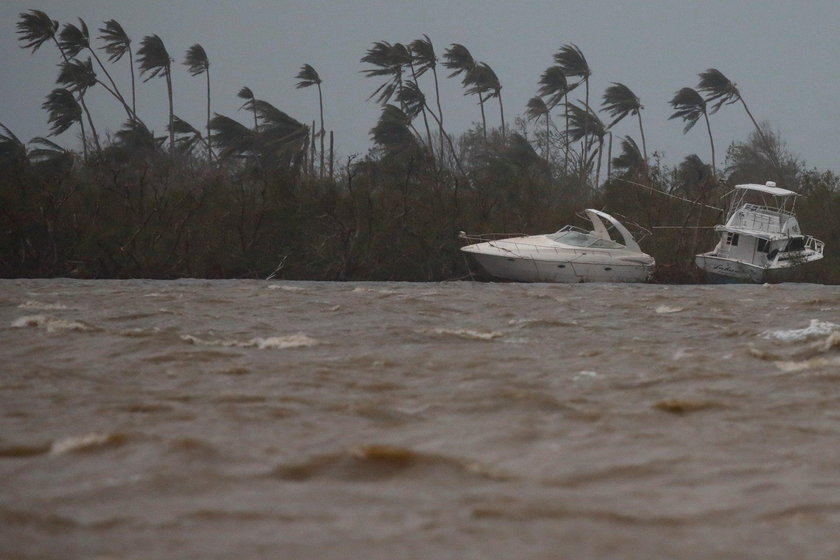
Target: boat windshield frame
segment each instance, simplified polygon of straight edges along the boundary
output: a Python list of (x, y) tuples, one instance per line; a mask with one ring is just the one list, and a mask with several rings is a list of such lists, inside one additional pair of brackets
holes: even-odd
[(605, 240), (591, 232), (575, 226), (566, 225), (555, 233), (545, 235), (547, 238), (555, 242), (575, 247), (598, 249), (626, 249), (625, 245), (613, 240)]

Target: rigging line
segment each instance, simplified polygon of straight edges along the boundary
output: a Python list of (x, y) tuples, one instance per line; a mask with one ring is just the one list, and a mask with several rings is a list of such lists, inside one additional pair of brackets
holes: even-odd
[(664, 192), (642, 184), (631, 181), (621, 178), (617, 178), (617, 180), (652, 191), (659, 194), (680, 200), (693, 204), (699, 205), (708, 208), (723, 212), (725, 211), (720, 208), (700, 203), (681, 197)]

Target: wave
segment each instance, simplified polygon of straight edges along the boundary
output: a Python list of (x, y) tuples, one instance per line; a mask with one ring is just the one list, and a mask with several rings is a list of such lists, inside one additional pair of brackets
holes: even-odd
[(126, 441), (127, 435), (120, 433), (91, 433), (80, 436), (73, 436), (60, 439), (53, 442), (50, 449), (50, 453), (56, 455), (60, 455), (68, 453), (79, 453), (90, 452), (105, 448), (122, 446)]
[(65, 310), (72, 309), (62, 304), (56, 303), (46, 303), (30, 300), (18, 305), (19, 308), (24, 309), (40, 310), (44, 311), (53, 310)]
[(30, 315), (17, 318), (11, 324), (11, 328), (41, 328), (50, 333), (60, 331), (92, 331), (99, 330), (95, 327), (82, 321), (78, 321), (62, 319), (47, 315)]
[(495, 481), (505, 481), (513, 478), (510, 474), (474, 461), (433, 454), (421, 453), (402, 447), (387, 445), (363, 445), (340, 453), (318, 456), (298, 464), (282, 465), (273, 471), (272, 476), (282, 480), (300, 482), (323, 479), (358, 482), (378, 482), (401, 477), (415, 479), (426, 477), (435, 479), (438, 483), (448, 481), (461, 484), (465, 479), (481, 479)]
[(322, 343), (318, 340), (314, 339), (303, 333), (298, 333), (292, 335), (268, 337), (269, 338), (256, 337), (246, 341), (219, 339), (221, 340), (210, 340), (204, 339), (191, 335), (181, 335), (181, 340), (195, 345), (267, 349), (285, 349), (317, 346)]
[(762, 338), (787, 342), (796, 342), (808, 340), (832, 334), (840, 329), (840, 325), (826, 321), (811, 318), (809, 326), (801, 329), (780, 330), (764, 331), (761, 335)]
[(480, 331), (469, 329), (430, 328), (425, 329), (421, 329), (414, 331), (420, 334), (428, 334), (438, 336), (453, 336), (464, 339), (468, 339), (489, 341), (504, 336), (500, 331)]

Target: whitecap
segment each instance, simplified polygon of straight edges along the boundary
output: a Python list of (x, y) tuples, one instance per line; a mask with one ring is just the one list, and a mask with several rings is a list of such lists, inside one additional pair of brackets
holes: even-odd
[(588, 370), (581, 370), (574, 376), (573, 380), (577, 381), (585, 379), (592, 379), (596, 378), (600, 376), (596, 371)]
[(118, 434), (89, 433), (85, 435), (68, 437), (54, 441), (49, 451), (53, 454), (61, 454), (88, 450), (112, 444), (118, 444), (125, 438)]
[(815, 368), (830, 367), (835, 368), (840, 365), (840, 358), (826, 358), (821, 357), (798, 361), (777, 361), (773, 364), (782, 371), (787, 372), (796, 372)]
[(684, 308), (667, 306), (668, 305), (659, 305), (655, 310), (657, 314), (668, 314), (680, 312), (684, 310)]
[(440, 336), (445, 336), (452, 335), (460, 338), (482, 340), (491, 340), (502, 337), (503, 333), (496, 331), (480, 331), (468, 329), (457, 329), (435, 328), (433, 329), (422, 329), (416, 332), (423, 334), (430, 334)]
[(840, 325), (835, 324), (827, 321), (822, 321), (818, 319), (811, 319), (808, 327), (800, 329), (766, 331), (761, 334), (762, 338), (787, 342), (794, 342), (806, 340), (829, 335), (836, 331), (840, 330)]
[(70, 320), (61, 319), (47, 315), (31, 315), (17, 318), (11, 324), (11, 328), (42, 328), (50, 332), (69, 330), (82, 331), (91, 331), (96, 329), (94, 327), (83, 322)]
[(280, 284), (270, 284), (267, 289), (272, 290), (280, 290), (292, 292), (303, 292), (307, 290), (303, 287)]
[(41, 310), (45, 311), (50, 310), (66, 310), (70, 308), (62, 304), (56, 303), (46, 303), (30, 300), (22, 304), (18, 305), (19, 308), (24, 309)]
[(212, 340), (204, 339), (191, 335), (181, 335), (181, 340), (197, 345), (206, 346), (238, 347), (243, 348), (274, 349), (282, 349), (308, 347), (315, 346), (321, 342), (303, 333), (298, 333), (293, 335), (281, 336), (276, 336), (265, 338), (257, 337), (244, 341), (232, 339), (226, 339)]

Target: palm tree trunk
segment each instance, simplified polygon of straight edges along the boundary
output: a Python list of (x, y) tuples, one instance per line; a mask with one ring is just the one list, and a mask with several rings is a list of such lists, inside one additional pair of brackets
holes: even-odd
[(482, 124), (483, 136), (486, 143), (487, 137), (486, 122), (486, 118), (484, 108), (484, 99), (481, 93), (478, 93), (479, 101), (482, 119)]
[(174, 154), (175, 149), (174, 130), (173, 126), (174, 124), (173, 91), (170, 69), (166, 68), (166, 78), (168, 98), (169, 108), (169, 126), (170, 148), (170, 154)]
[(755, 127), (761, 139), (765, 146), (768, 155), (771, 159), (774, 166), (778, 169), (780, 166), (775, 150), (751, 113), (742, 97), (739, 94), (738, 98), (741, 102), (744, 108)]
[(443, 164), (444, 133), (443, 124), (443, 117), (440, 99), (439, 85), (438, 78), (435, 67), (433, 65), (432, 70), (435, 84), (436, 102), (438, 113), (439, 136), (441, 155), (441, 167)]
[(320, 81), (316, 83), (318, 88), (319, 98), (320, 122), (320, 168), (319, 173), (321, 178), (324, 179), (325, 163), (325, 153), (324, 146), (325, 138), (324, 117), (322, 91)]
[(101, 147), (99, 141), (97, 132), (95, 127), (90, 113), (86, 105), (84, 98), (84, 93), (80, 91), (79, 96), (79, 101), (82, 106), (87, 117), (88, 121), (90, 127), (97, 153), (101, 152)]
[(550, 112), (546, 111), (545, 117), (546, 123), (546, 129), (545, 152), (545, 158), (549, 165), (551, 165), (550, 148)]
[(641, 115), (641, 111), (637, 112), (638, 117), (642, 142), (643, 150), (643, 156), (646, 163), (647, 163), (647, 159), (646, 144), (644, 132), (642, 122)]
[(501, 121), (502, 140), (504, 142), (506, 134), (505, 127), (505, 122), (503, 105), (500, 90), (497, 95), (499, 101)]
[(710, 127), (709, 118), (708, 120), (708, 115), (705, 111), (703, 112), (707, 126), (707, 129), (710, 141), (711, 149), (712, 166), (713, 176), (716, 177), (717, 172), (715, 160), (715, 151), (713, 139)]
[(80, 118), (78, 122), (80, 126), (82, 139), (83, 154), (83, 158), (86, 163), (88, 157), (87, 140), (85, 132), (84, 119)]
[(607, 181), (611, 176), (611, 168), (612, 154), (613, 136), (612, 132), (609, 132), (608, 154), (607, 171)]
[(210, 137), (211, 103), (210, 74), (209, 65), (205, 70), (206, 76), (207, 98), (207, 119), (206, 123), (207, 139), (208, 161), (212, 159), (214, 156), (212, 149)]
[(133, 54), (130, 48), (128, 50), (131, 73), (132, 102), (132, 114), (134, 114), (136, 119), (136, 93), (135, 76), (134, 69)]
[(565, 154), (564, 161), (564, 175), (568, 174), (569, 146), (568, 136), (569, 134), (569, 127), (568, 104), (568, 93), (564, 93), (564, 113), (565, 121), (564, 150)]

